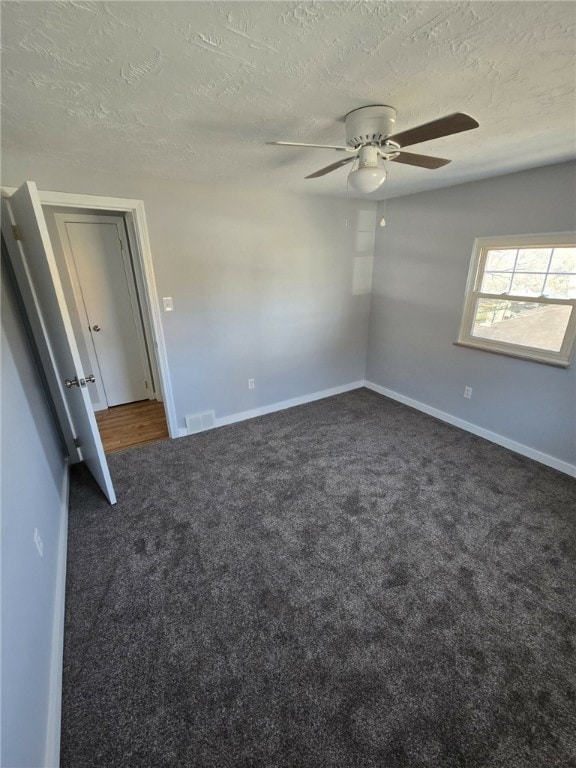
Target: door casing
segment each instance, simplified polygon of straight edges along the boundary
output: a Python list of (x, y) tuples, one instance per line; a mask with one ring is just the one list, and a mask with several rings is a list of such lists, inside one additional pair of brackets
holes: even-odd
[[(81, 212), (86, 209), (124, 214), (133, 258), (133, 263), (145, 327), (149, 328), (151, 342), (149, 351), (158, 373), (156, 385), (159, 390), (159, 397), (164, 403), (169, 434), (172, 439), (180, 436), (176, 415), (166, 347), (162, 324), (144, 205), (143, 200), (37, 190), (42, 206), (50, 206), (76, 208)], [(9, 196), (16, 191), (16, 187), (1, 187), (2, 194)]]

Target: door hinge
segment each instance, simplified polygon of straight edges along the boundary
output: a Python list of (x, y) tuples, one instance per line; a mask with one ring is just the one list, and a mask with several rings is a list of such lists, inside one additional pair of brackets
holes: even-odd
[(123, 244), (121, 239), (119, 239), (120, 248), (123, 253)]
[(147, 380), (144, 380), (144, 384), (146, 389), (150, 388), (149, 387)]
[(80, 448), (80, 441), (78, 437), (74, 437), (73, 441), (76, 448)]
[(17, 224), (12, 224), (11, 227), (13, 236), (15, 241), (21, 241), (22, 239), (20, 231)]

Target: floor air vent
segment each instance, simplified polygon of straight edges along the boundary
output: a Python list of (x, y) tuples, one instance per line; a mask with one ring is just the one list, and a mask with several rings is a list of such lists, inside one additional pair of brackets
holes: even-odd
[(204, 431), (214, 427), (215, 414), (213, 410), (205, 412), (194, 414), (186, 416), (185, 422), (186, 420), (187, 433), (190, 435)]

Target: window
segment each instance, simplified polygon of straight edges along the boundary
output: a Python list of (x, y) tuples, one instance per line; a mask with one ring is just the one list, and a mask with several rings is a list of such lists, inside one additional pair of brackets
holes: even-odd
[(576, 235), (571, 234), (484, 238), (479, 238), (475, 242), (468, 280), (464, 310), (458, 343), (485, 350), (568, 367), (576, 338)]

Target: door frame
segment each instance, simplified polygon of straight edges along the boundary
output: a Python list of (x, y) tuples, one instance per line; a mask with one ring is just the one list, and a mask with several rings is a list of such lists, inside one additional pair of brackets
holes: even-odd
[[(159, 387), (166, 414), (168, 429), (171, 438), (179, 437), (179, 431), (176, 415), (165, 340), (163, 330), (147, 225), (143, 200), (38, 190), (41, 204), (49, 206), (62, 206), (72, 208), (104, 211), (122, 213), (126, 222), (143, 314), (148, 322), (152, 337), (149, 353), (154, 356), (159, 379), (156, 385), (156, 392)], [(1, 187), (2, 193), (9, 196), (16, 191), (17, 187)], [(132, 243), (130, 234), (134, 235)]]

